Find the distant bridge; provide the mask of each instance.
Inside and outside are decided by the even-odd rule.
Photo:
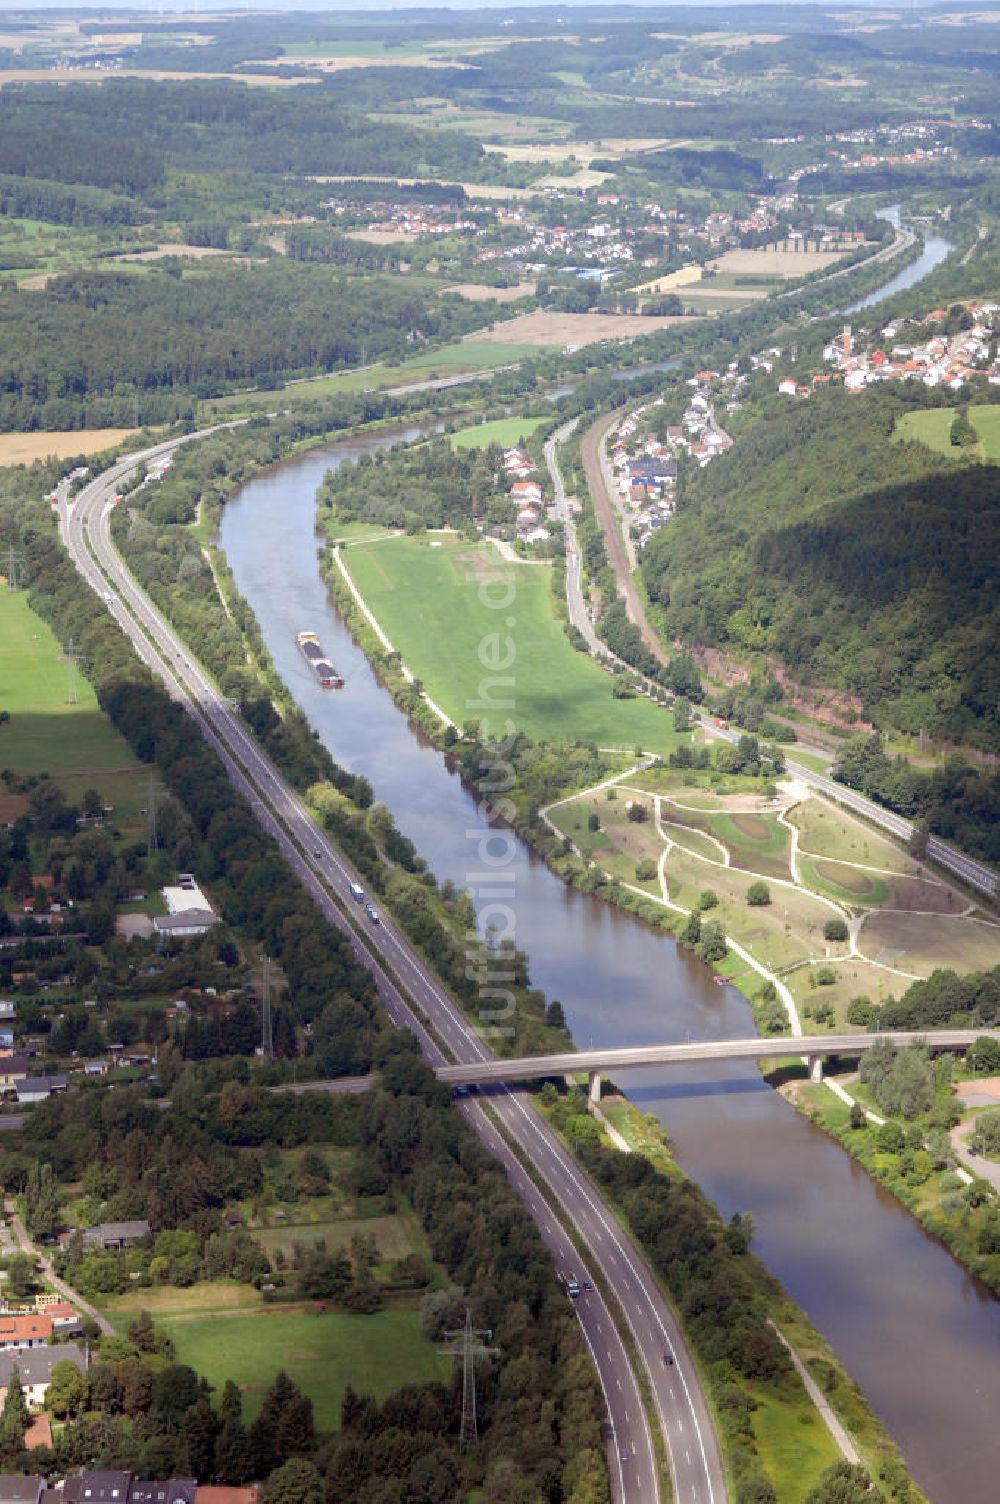
[[[799,1055],[807,1060],[813,1080],[821,1081],[824,1056],[859,1056],[877,1044],[888,1042],[901,1048],[919,1041],[933,1050],[962,1050],[984,1037],[1000,1042],[1000,1029],[950,1029],[931,1031],[884,1031],[872,1034],[831,1034],[803,1036],[777,1036],[583,1050],[576,1052],[503,1059],[491,1057],[474,1063],[436,1067],[438,1080],[456,1086],[511,1082],[585,1073],[589,1076],[591,1100],[599,1101],[602,1075],[625,1069],[713,1061],[772,1059]]]

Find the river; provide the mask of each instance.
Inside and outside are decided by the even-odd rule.
[[[887,1424],[921,1486],[936,1504],[995,1504],[1000,1463],[1000,1303],[984,1290],[836,1145],[763,1084],[754,1069],[736,1065],[626,1073],[629,1096],[664,1122],[680,1162],[727,1216],[738,1210],[754,1214],[755,1248],[824,1334]],[[438,876],[464,886],[479,865],[474,848],[483,827],[474,799],[437,750],[419,737],[379,683],[330,603],[319,572],[314,524],[315,493],[327,469],[393,441],[384,435],[334,444],[292,459],[245,486],[225,509],[220,536],[239,589],[254,611],[277,669],[337,762],[367,776]],[[516,892],[517,942],[529,953],[534,983],[563,1002],[574,1039],[581,1045],[744,1036],[753,1029],[749,1009],[738,991],[716,984],[707,969],[668,939],[609,906],[567,888],[518,841],[505,876]],[[295,633],[315,629],[347,684],[338,694],[321,690],[296,649]]]

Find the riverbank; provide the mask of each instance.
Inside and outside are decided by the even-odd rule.
[[[870,1176],[889,1191],[959,1263],[996,1295],[1000,1295],[1000,1197],[990,1181],[961,1168],[945,1145],[925,1147],[925,1129],[873,1113],[867,1107],[865,1090],[797,1081],[781,1085],[781,1093],[801,1113],[837,1141]],[[864,1117],[851,1110],[851,1101],[860,1104]]]
[[[540,1097],[549,1121],[610,1198],[623,1225],[641,1245],[669,1297],[704,1312],[685,1284],[694,1272],[668,1253],[656,1207],[661,1196],[672,1203],[673,1215],[691,1219],[685,1236],[695,1237],[694,1224],[701,1224],[723,1263],[718,1272],[738,1303],[738,1290],[767,1311],[767,1320],[792,1360],[786,1366],[777,1350],[756,1353],[747,1365],[719,1352],[727,1325],[738,1306],[731,1303],[707,1325],[699,1319],[684,1327],[716,1415],[734,1498],[768,1496],[748,1493],[758,1469],[769,1480],[778,1504],[797,1504],[838,1456],[861,1461],[890,1499],[914,1503],[923,1498],[908,1478],[900,1453],[859,1389],[844,1370],[823,1338],[751,1250],[753,1220],[736,1214],[727,1225],[676,1164],[664,1130],[624,1097],[610,1096],[603,1101],[595,1124],[582,1089],[561,1095],[547,1086]],[[651,1178],[623,1164],[621,1144],[648,1162]]]

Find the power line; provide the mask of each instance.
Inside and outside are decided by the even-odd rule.
[[[273,1058],[273,1038],[270,987],[270,962],[269,957],[265,956],[263,962],[261,1011],[261,1053],[264,1058]]]
[[[7,555],[7,564],[6,573],[8,590],[14,591],[21,587],[22,580],[22,570],[23,564],[21,552],[14,545],[10,545]]]
[[[156,800],[157,792],[154,782],[154,773],[151,766],[149,773],[147,853],[150,858],[154,850],[158,849],[159,844],[158,837],[157,808]]]
[[[492,1338],[492,1331],[488,1329],[475,1329],[472,1325],[471,1308],[467,1307],[464,1327],[460,1330],[445,1332],[445,1336],[453,1345],[445,1351],[447,1356],[461,1360],[463,1376],[463,1401],[460,1434],[460,1444],[463,1449],[478,1444],[475,1366],[476,1361],[492,1356],[497,1350],[483,1345],[478,1339],[484,1338],[489,1342]]]
[[[78,704],[78,686],[77,656],[73,639],[71,637],[66,646],[65,655],[67,666],[67,686],[66,703],[72,705]]]

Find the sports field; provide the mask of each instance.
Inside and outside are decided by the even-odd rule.
[[[483,423],[457,430],[450,437],[451,446],[460,449],[476,448],[496,444],[506,449],[516,446],[522,439],[527,439],[539,425],[546,421],[541,417],[511,417]]]
[[[122,770],[138,767],[130,749],[100,710],[92,689],[79,672],[75,674],[75,703],[70,703],[71,671],[63,650],[46,622],[30,609],[26,593],[0,590],[0,710],[9,711],[10,721],[0,727],[0,766],[21,773],[47,771],[55,775],[77,771]],[[100,788],[98,778],[90,781]]]
[[[608,746],[668,751],[678,743],[671,716],[645,699],[614,700],[611,679],[586,656],[573,650],[554,612],[548,568],[506,563],[492,545],[453,538],[391,538],[384,542],[348,548],[344,560],[372,612],[423,687],[457,724],[488,717],[498,731],[509,716],[517,728],[533,738],[582,740]],[[494,670],[489,665],[513,653],[509,667]],[[492,712],[481,703],[485,697],[494,703]],[[504,602],[495,610],[485,601]]]

